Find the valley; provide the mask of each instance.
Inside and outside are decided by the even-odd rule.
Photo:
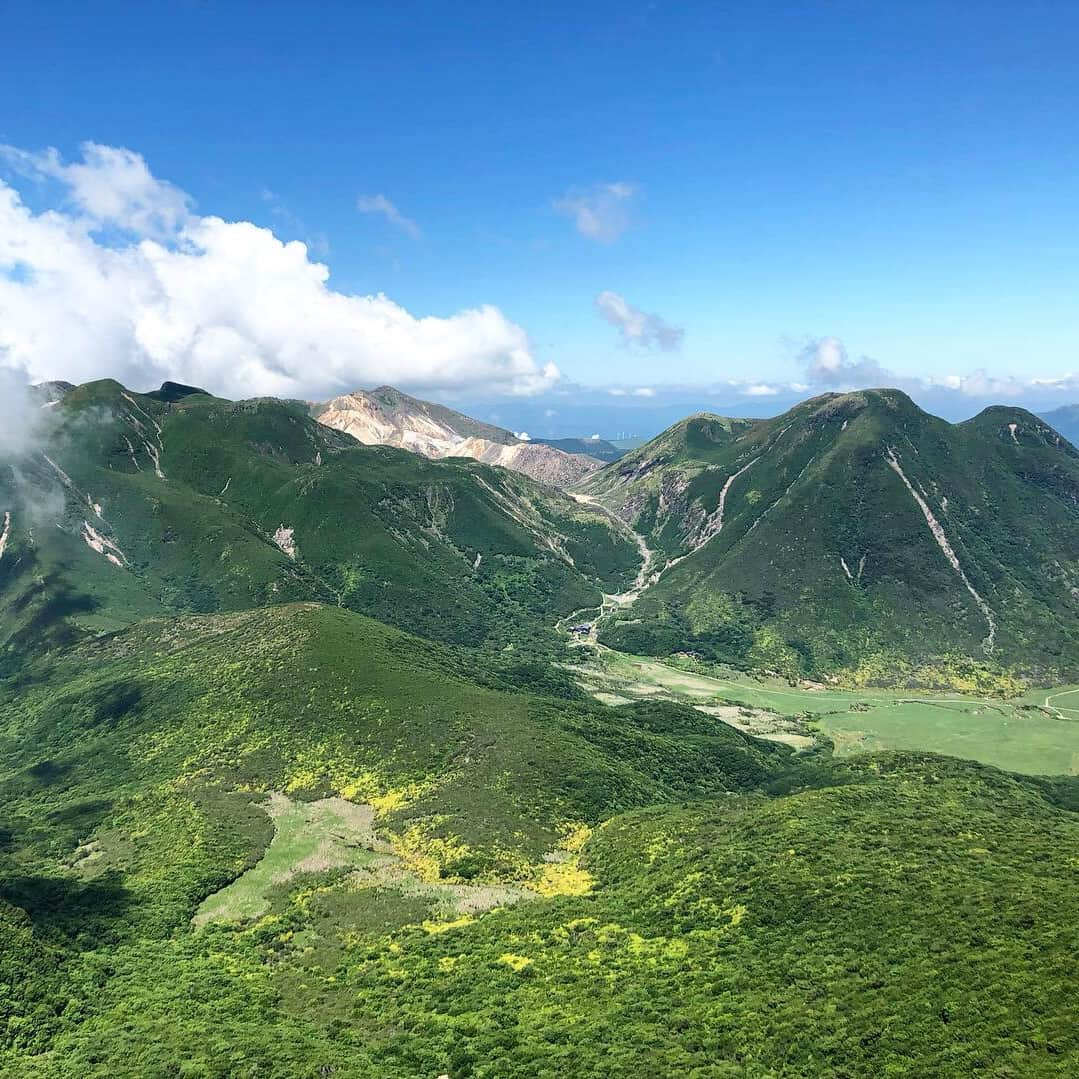
[[[599,647],[595,656],[567,667],[586,689],[600,701],[616,706],[640,699],[665,699],[687,704],[744,732],[806,750],[814,746],[819,735],[831,741],[838,757],[889,750],[931,752],[975,760],[1010,771],[1036,775],[1079,775],[1079,707],[1066,710],[1046,701],[1045,690],[1033,690],[1013,699],[881,689],[850,691],[819,685],[801,689],[780,681],[756,679],[731,671],[724,677],[639,656],[630,656]],[[1074,688],[1062,688],[1047,694],[1051,703],[1079,691]]]
[[[1079,1075],[1079,314],[1076,262],[1079,3],[652,3],[625,4],[7,4],[0,37],[0,1079],[1070,1079]]]
[[[1074,569],[1076,463],[1042,428],[991,417],[989,440],[935,425],[899,397],[813,400],[777,422],[697,417],[559,487],[479,460],[388,444],[439,423],[502,446],[497,430],[384,387],[378,399],[403,425],[365,445],[291,401],[228,401],[172,382],[143,395],[108,381],[55,387],[33,446],[0,468],[0,870],[0,1074],[6,1079],[165,1075],[319,1077],[689,1074],[729,1076],[906,1073],[1054,1075],[1079,1052],[1069,1008],[1079,854],[1079,711],[1068,609]],[[1009,527],[1030,507],[1042,514],[1043,537],[1015,528],[1036,573],[982,523],[990,511]],[[957,459],[974,445],[994,466],[982,476]],[[897,415],[908,440],[890,463]]]

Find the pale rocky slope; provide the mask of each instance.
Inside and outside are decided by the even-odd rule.
[[[538,481],[560,487],[569,485],[600,466],[601,461],[582,454],[570,454],[551,446],[519,439],[512,433],[442,406],[414,398],[390,387],[381,387],[372,391],[357,391],[311,407],[312,415],[322,424],[348,433],[362,443],[396,446],[433,458],[466,457],[518,471]]]

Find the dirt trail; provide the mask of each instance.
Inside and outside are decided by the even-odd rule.
[[[1053,701],[1065,696],[1079,694],[1079,689],[1071,689],[1052,694],[1047,695],[1044,702],[1044,707],[1052,710],[1064,718],[1068,718],[1062,716],[1062,712],[1070,712],[1079,713],[1079,709],[1054,705]]]
[[[580,617],[595,612],[595,617],[589,637],[593,642],[596,638],[598,621],[623,607],[631,606],[645,589],[655,582],[649,578],[655,554],[648,546],[643,536],[635,531],[613,511],[604,506],[593,496],[571,492],[571,497],[578,502],[589,506],[606,515],[619,530],[634,540],[641,558],[641,564],[633,584],[626,591],[615,594],[604,593],[599,607],[579,609],[557,622],[556,629],[562,630],[567,625],[576,623]]]

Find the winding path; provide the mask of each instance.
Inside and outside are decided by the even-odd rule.
[[[596,612],[589,638],[593,642],[597,637],[597,622],[618,609],[632,605],[640,595],[650,584],[650,574],[655,554],[648,546],[643,536],[635,531],[613,511],[603,505],[593,496],[571,492],[571,498],[604,514],[625,534],[634,540],[641,557],[641,564],[634,582],[626,591],[615,594],[603,593],[600,606],[580,609],[559,620],[555,628],[564,631],[566,625],[575,623],[580,616]]]
[[[1073,712],[1079,714],[1079,709],[1066,707],[1062,708],[1052,704],[1053,701],[1062,697],[1075,694],[1079,694],[1079,688],[1062,691],[1047,695],[1044,702],[1044,707],[1055,711],[1059,716],[1064,712]]]

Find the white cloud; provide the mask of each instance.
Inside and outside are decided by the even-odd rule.
[[[950,374],[939,376],[901,375],[885,367],[873,358],[864,355],[855,360],[851,358],[842,340],[832,335],[809,341],[802,346],[799,354],[812,386],[840,390],[891,386],[915,395],[935,391],[945,391],[975,398],[1016,398],[1034,390],[1049,389],[1079,392],[1079,383],[1070,376],[1054,379],[1023,379],[1009,375],[993,375],[983,370],[977,370],[965,375]],[[790,383],[790,389],[803,390],[809,387],[799,383]]]
[[[611,387],[607,391],[611,396],[622,397],[631,396],[645,398],[651,398],[656,396],[656,390],[650,387],[638,387],[634,388],[616,387]]]
[[[320,258],[328,257],[330,253],[330,245],[325,233],[309,231],[304,223],[273,190],[265,188],[261,192],[261,197],[274,219],[276,228],[283,233],[292,233],[294,238],[300,238],[306,243],[310,252]]]
[[[159,237],[171,234],[185,223],[189,217],[191,200],[183,191],[153,177],[141,156],[129,150],[87,142],[82,145],[83,162],[64,164],[57,150],[51,148],[39,153],[30,153],[11,146],[0,146],[0,158],[16,171],[34,180],[52,179],[60,182],[66,190],[68,203],[93,227],[113,226],[142,235]]]
[[[491,305],[445,317],[417,317],[385,296],[341,293],[328,286],[328,267],[311,260],[305,243],[280,241],[269,228],[190,213],[188,196],[154,179],[138,154],[90,145],[81,164],[65,165],[54,150],[41,155],[5,154],[24,174],[33,168],[65,184],[68,209],[32,212],[11,185],[0,181],[0,366],[25,369],[34,379],[63,378],[80,381],[109,375],[140,389],[170,378],[231,396],[269,395],[319,397],[359,386],[388,382],[426,390],[480,389],[525,394],[548,388],[562,376],[553,364],[542,366],[533,358],[526,332]],[[135,234],[119,241],[105,237],[111,225]]]
[[[1032,388],[1052,387],[1062,389],[1072,389],[1068,379],[1058,380],[1042,380],[1036,379],[1026,382],[1011,376],[993,376],[984,371],[979,370],[963,376],[951,375],[940,378],[930,377],[916,380],[927,388],[942,388],[956,391],[967,396],[1004,398],[1018,396]]]
[[[357,197],[357,209],[362,213],[380,215],[415,240],[421,239],[422,233],[416,222],[402,214],[395,204],[382,194],[378,194],[373,196],[361,195]]]
[[[753,383],[743,387],[742,392],[749,396],[770,396],[775,395],[781,392],[780,387],[764,383]]]
[[[611,183],[598,184],[586,189],[574,188],[553,202],[554,211],[573,219],[578,232],[587,237],[602,243],[614,243],[629,227],[631,203],[637,192],[637,185],[624,181]]]
[[[646,312],[628,303],[623,296],[608,289],[600,293],[594,301],[599,315],[617,328],[624,344],[647,349],[655,347],[668,351],[678,348],[684,336],[684,330],[668,323],[657,314]]]
[[[894,376],[871,358],[863,356],[856,360],[851,359],[842,340],[834,336],[825,336],[805,343],[800,352],[800,361],[804,365],[810,385],[838,389],[889,385]]]

